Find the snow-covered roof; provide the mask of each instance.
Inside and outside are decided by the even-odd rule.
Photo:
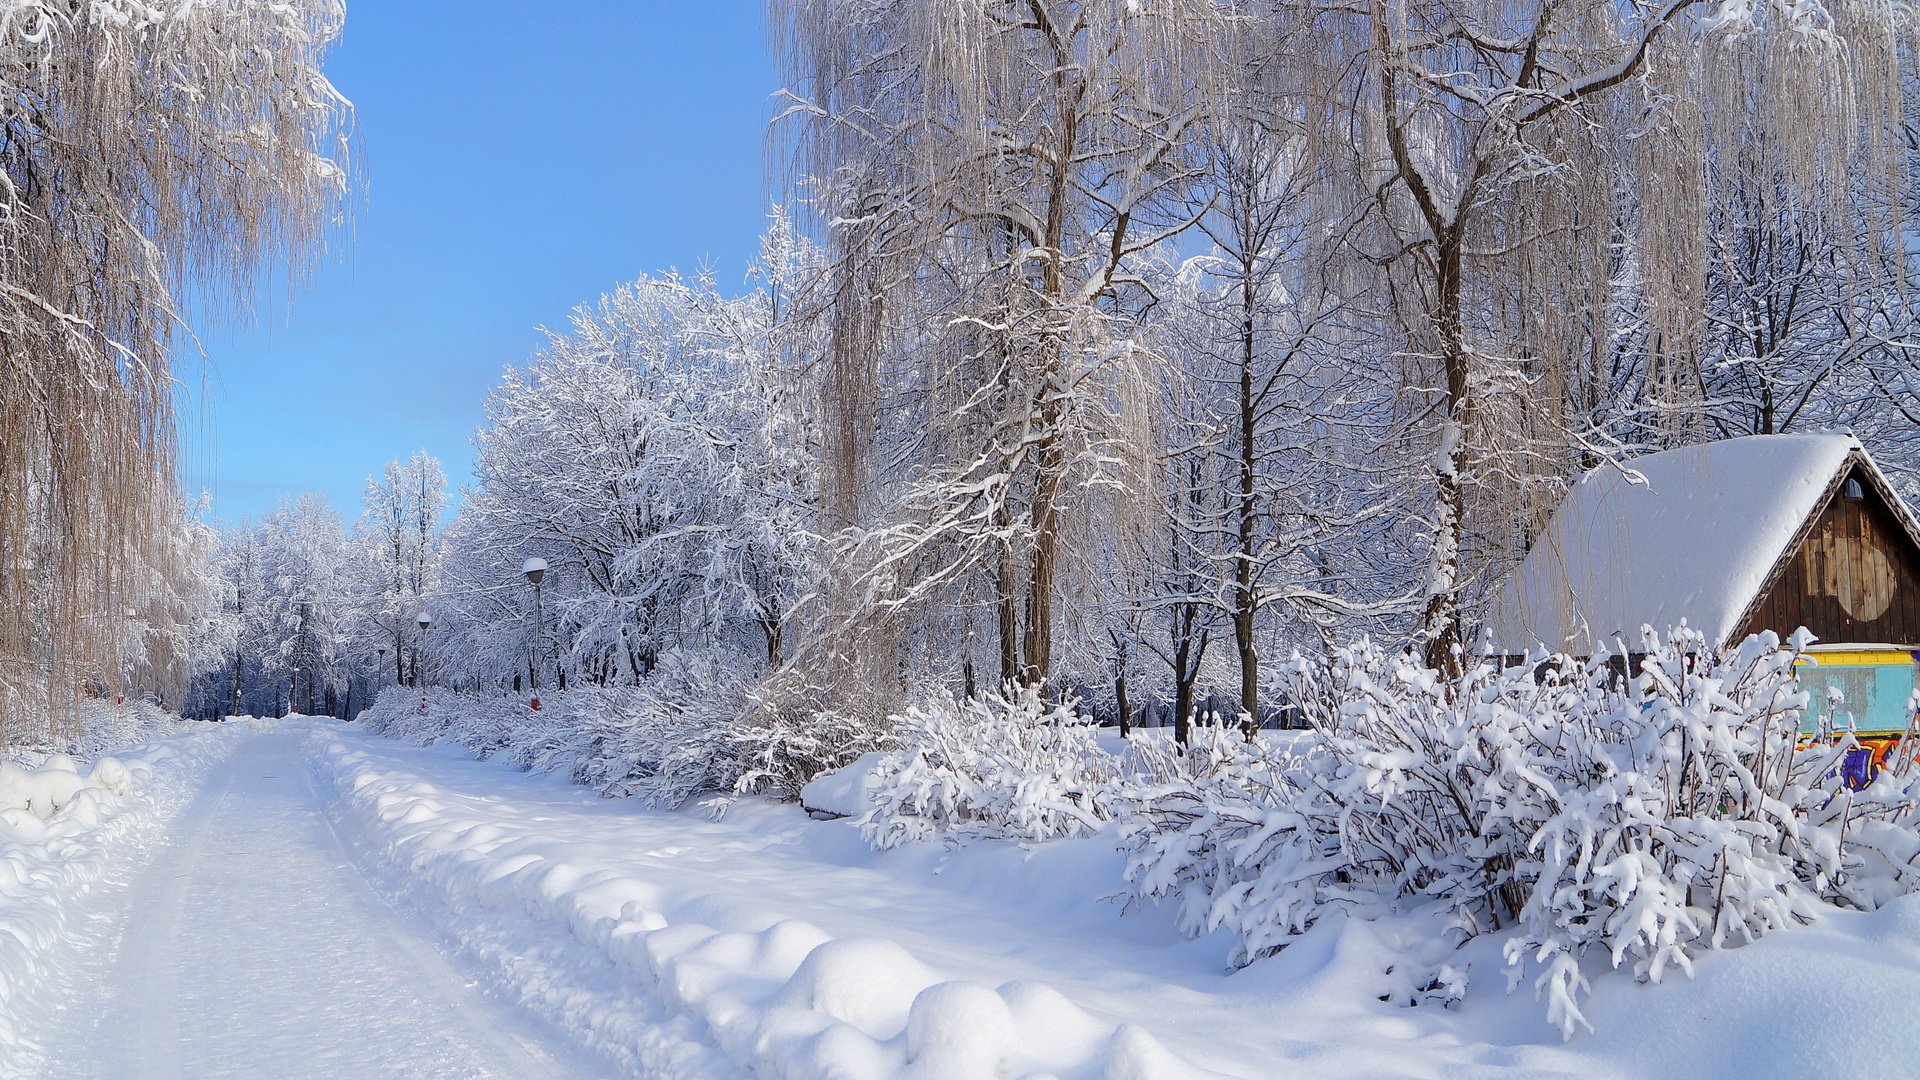
[[[1494,652],[1519,653],[1540,645],[1588,656],[1618,637],[1634,646],[1642,624],[1663,632],[1684,620],[1718,645],[1731,637],[1775,568],[1859,444],[1850,434],[1749,436],[1656,453],[1592,471],[1578,481],[1519,566],[1493,597],[1482,639]]]

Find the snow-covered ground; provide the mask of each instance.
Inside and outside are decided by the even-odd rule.
[[[1898,1020],[1901,1003],[1920,990],[1920,905],[1905,900],[1875,915],[1835,915],[1825,924],[1703,959],[1698,980],[1643,987],[1627,976],[1597,977],[1590,1013],[1600,1033],[1563,1044],[1529,991],[1478,994],[1459,1010],[1399,1008],[1376,1000],[1394,954],[1375,927],[1331,918],[1287,953],[1230,975],[1224,937],[1185,942],[1162,911],[1124,911],[1117,897],[1121,858],[1103,838],[1023,848],[1003,843],[871,853],[850,822],[814,822],[793,807],[742,800],[719,822],[698,811],[650,812],[449,752],[374,741],[332,729],[309,743],[362,852],[451,928],[462,954],[489,968],[495,991],[521,1000],[632,1070],[670,1076],[943,1076],[1174,1077],[1556,1075],[1804,1076],[1841,1061],[1872,1074],[1901,1073],[1920,1058],[1920,1034]],[[1491,986],[1505,978],[1497,955],[1470,958]]]
[[[132,881],[71,899],[65,1008],[22,1012],[22,996],[0,997],[16,1030],[39,1033],[8,1046],[0,1075],[641,1075],[671,1077],[987,1077],[1708,1076],[1902,1075],[1917,1071],[1920,1034],[1904,1015],[1920,988],[1920,903],[1909,897],[1873,915],[1835,913],[1816,925],[1701,958],[1696,977],[1649,986],[1596,970],[1587,1014],[1599,1030],[1564,1044],[1527,989],[1474,993],[1459,1009],[1394,1007],[1377,999],[1400,927],[1327,918],[1285,953],[1229,974],[1223,937],[1184,940],[1165,911],[1125,910],[1117,898],[1121,857],[1105,837],[1027,847],[995,842],[871,852],[848,821],[814,822],[796,807],[742,799],[718,822],[698,808],[660,813],[439,748],[418,749],[318,720],[223,736],[238,745],[223,762],[179,771],[174,811],[144,810],[141,837],[92,847],[93,873]],[[1499,958],[1468,950],[1483,986],[1497,987]]]

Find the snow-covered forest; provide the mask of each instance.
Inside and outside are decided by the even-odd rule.
[[[223,538],[217,558],[217,657],[192,706],[352,711],[388,682],[488,690],[696,683],[716,715],[784,729],[810,715],[865,729],[940,688],[969,694],[1014,683],[1080,699],[1097,715],[1187,728],[1196,716],[1282,718],[1275,671],[1289,658],[1368,636],[1452,671],[1472,648],[1490,588],[1524,550],[1575,476],[1647,450],[1753,433],[1851,429],[1904,484],[1916,466],[1913,260],[1900,231],[1919,194],[1907,9],[1660,6],[1576,17],[1554,6],[1473,15],[1191,3],[968,5],[822,2],[776,5],[774,29],[790,60],[775,173],[790,193],[744,283],[669,271],[609,288],[490,391],[472,487],[452,518],[438,465],[418,455],[371,479],[359,511],[298,501]],[[521,565],[546,560],[541,624]],[[903,81],[883,76],[901,56],[925,57]]]
[[[1554,6],[1473,16],[1190,3],[973,4],[947,19],[932,4],[823,1],[775,5],[772,24],[789,77],[772,170],[790,195],[744,283],[670,272],[611,286],[490,392],[471,493],[451,519],[439,465],[417,454],[371,479],[361,508],[296,501],[213,542],[169,484],[165,374],[161,331],[182,273],[233,286],[264,258],[301,258],[343,191],[345,104],[312,66],[337,10],[248,16],[259,41],[300,40],[283,88],[231,87],[221,107],[276,117],[244,130],[183,112],[179,138],[244,143],[252,170],[225,187],[189,181],[207,146],[138,158],[143,177],[60,213],[131,229],[124,244],[18,248],[50,282],[14,304],[15,347],[9,430],[6,497],[8,571],[9,717],[41,713],[46,696],[139,689],[178,707],[354,711],[387,682],[527,690],[725,673],[733,713],[878,722],[930,690],[1029,685],[1184,729],[1198,712],[1274,719],[1274,666],[1358,637],[1418,645],[1439,668],[1472,642],[1481,604],[1575,475],[1646,449],[1750,433],[1850,428],[1906,475],[1915,416],[1911,262],[1900,228],[1917,196],[1906,9],[1666,6],[1575,18]],[[29,4],[12,24],[23,80],[55,78],[29,62],[40,39],[62,33],[122,64],[115,25]],[[136,90],[183,102],[242,59],[181,36],[177,84]],[[19,138],[16,201],[79,150],[56,130]],[[58,259],[139,282],[95,314]],[[48,113],[106,143],[125,111]],[[527,557],[548,560],[543,626],[517,569]],[[149,188],[181,195],[141,220],[111,210]],[[62,408],[96,417],[93,429],[45,423]],[[127,328],[103,337],[60,328],[118,320]],[[903,81],[880,76],[905,55],[924,58]],[[81,164],[118,176],[104,144]]]
[[[1224,0],[771,0],[767,27],[783,72],[766,164],[775,204],[744,277],[665,268],[587,298],[488,389],[469,478],[398,433],[356,507],[302,493],[252,521],[214,523],[207,501],[181,492],[173,410],[185,300],[246,310],[264,274],[301,275],[341,232],[353,195],[353,108],[321,71],[345,14],[334,0],[213,4],[0,0],[0,373],[0,747],[53,756],[36,781],[0,770],[0,840],[137,783],[66,759],[166,710],[191,719],[307,715],[564,778],[674,823],[684,807],[769,824],[777,801],[847,820],[874,866],[920,848],[1098,849],[1102,889],[1244,969],[1366,925],[1364,1005],[1455,1009],[1501,983],[1530,988],[1555,1038],[1594,1032],[1607,967],[1653,983],[1711,953],[1920,892],[1920,779],[1907,760],[1855,776],[1845,725],[1802,739],[1808,633],[1787,626],[1723,643],[1685,625],[1624,628],[1614,655],[1562,656],[1569,643],[1491,639],[1501,587],[1580,477],[1656,452],[1749,436],[1849,431],[1906,498],[1920,498],[1920,31],[1911,0],[1253,3]],[[435,903],[598,903],[461,863],[386,804],[384,770],[441,775],[436,759],[347,746],[316,724],[303,751],[353,843],[431,871]],[[613,951],[638,918],[636,900],[576,932]],[[214,768],[243,738],[222,733],[161,772]],[[779,1040],[708,1016],[715,1053]],[[712,985],[663,972],[691,1016]]]

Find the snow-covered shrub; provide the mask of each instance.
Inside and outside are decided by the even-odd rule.
[[[451,704],[470,699],[443,689],[417,690],[394,684],[381,690],[373,704],[358,715],[357,722],[374,732],[402,741],[420,745],[429,745],[439,740],[450,730],[458,714]]]
[[[1050,704],[1029,688],[1009,698],[990,693],[974,699],[958,699],[946,694],[893,719],[900,747],[875,767],[871,790],[873,806],[859,822],[864,837],[876,848],[885,849],[942,835],[983,835],[1033,841],[1089,834],[1107,818],[1100,794],[1117,777],[1117,760],[1097,745],[1093,728],[1077,714],[1071,701]]]
[[[1418,911],[1441,922],[1457,940],[1498,931],[1514,978],[1532,971],[1551,1018],[1568,1036],[1581,1025],[1582,966],[1594,956],[1654,981],[1706,951],[1810,920],[1823,899],[1864,906],[1915,888],[1920,876],[1903,861],[1920,853],[1913,808],[1920,784],[1889,771],[1862,792],[1845,792],[1835,768],[1852,741],[1810,752],[1795,745],[1802,695],[1792,670],[1808,639],[1758,635],[1724,656],[1710,655],[1699,635],[1682,627],[1669,641],[1647,635],[1645,659],[1631,679],[1604,657],[1582,665],[1563,657],[1510,668],[1479,664],[1449,682],[1406,656],[1356,644],[1324,662],[1295,660],[1286,687],[1318,736],[1304,753],[1204,736],[1188,751],[1142,745],[1113,799],[1130,857],[1127,878],[1138,896],[1175,899],[1183,927],[1194,935],[1227,926],[1237,937],[1236,964],[1268,955],[1334,908],[1362,918]],[[1404,984],[1423,997],[1449,999],[1465,992],[1466,974],[1438,955]]]
[[[1384,653],[1366,642],[1341,650],[1325,664],[1297,659],[1288,673],[1288,692],[1318,735],[1305,751],[1213,733],[1185,750],[1146,743],[1133,749],[1129,779],[1118,792],[1123,838],[1131,854],[1126,878],[1142,898],[1178,897],[1182,926],[1193,935],[1228,926],[1237,935],[1236,965],[1268,955],[1338,904],[1363,917],[1434,902],[1468,935],[1503,924],[1520,902],[1513,869],[1528,836],[1500,795],[1518,777],[1530,774],[1525,748],[1540,745],[1552,724],[1552,680],[1536,681],[1530,668],[1477,667],[1450,684],[1404,655]]]
[[[733,786],[737,792],[767,795],[785,799],[797,799],[801,790],[817,776],[846,767],[868,753],[892,750],[898,743],[891,730],[859,717],[833,709],[755,709],[738,725],[728,730],[725,740],[730,754],[741,770]]]
[[[1238,967],[1275,950],[1311,925],[1323,911],[1322,881],[1340,864],[1337,837],[1325,835],[1299,813],[1303,790],[1295,775],[1314,766],[1320,756],[1265,742],[1253,742],[1210,728],[1200,728],[1185,750],[1167,740],[1137,739],[1130,744],[1125,779],[1115,787],[1114,808],[1130,858],[1125,876],[1138,897],[1174,900],[1182,930],[1197,936],[1228,925],[1237,937],[1231,962]]]
[[[675,807],[694,794],[730,780],[724,761],[711,761],[715,724],[669,686],[592,686],[541,693],[538,712],[526,698],[479,694],[455,694],[452,690],[392,688],[361,715],[361,722],[382,734],[421,746],[448,741],[476,757],[492,757],[533,773],[559,773],[606,796],[635,796],[654,806]]]
[[[1810,638],[1803,633],[1784,645],[1770,632],[1748,639],[1726,656],[1712,656],[1698,633],[1681,628],[1667,643],[1648,636],[1646,656],[1625,695],[1608,693],[1595,664],[1580,676],[1554,738],[1529,753],[1537,778],[1504,798],[1529,834],[1517,882],[1527,893],[1505,955],[1517,969],[1530,961],[1543,968],[1534,985],[1548,1001],[1548,1015],[1567,1034],[1586,1023],[1578,1008],[1583,958],[1602,951],[1614,967],[1629,963],[1637,976],[1656,982],[1673,967],[1690,972],[1694,954],[1809,921],[1840,866],[1838,841],[1803,816],[1830,798],[1819,785],[1829,752],[1801,753],[1796,749],[1799,715],[1805,700],[1792,669]]]
[[[8,732],[4,755],[30,764],[53,754],[68,754],[85,760],[182,731],[184,721],[145,699],[119,700],[88,698],[79,702],[79,722],[76,726],[57,722],[58,718],[43,712],[35,715],[36,723],[23,723]]]
[[[727,737],[743,708],[748,684],[739,676],[707,660],[671,655],[643,685],[619,690],[610,706],[583,712],[576,727],[592,736],[591,753],[573,769],[574,778],[608,795],[631,796],[657,806],[677,806],[698,794],[731,790],[741,770],[727,744]]]
[[[530,743],[544,736],[550,729],[530,707],[529,701],[518,696],[488,695],[467,696],[447,692],[430,695],[427,708],[412,710],[421,717],[415,721],[423,735],[437,727],[441,729],[436,739],[443,735],[477,759],[503,755],[505,760],[524,769],[532,769],[536,755]],[[545,709],[553,708],[552,695],[541,695]],[[402,694],[403,716],[407,698]]]
[[[607,796],[639,798],[653,806],[676,807],[695,794],[731,790],[744,769],[729,740],[746,688],[738,678],[699,663],[686,666],[664,661],[655,676],[638,686],[589,687],[542,693],[538,711],[520,696],[458,694],[450,690],[389,688],[360,719],[375,732],[423,745],[441,741],[455,742],[474,757],[498,759],[530,771],[562,774]]]

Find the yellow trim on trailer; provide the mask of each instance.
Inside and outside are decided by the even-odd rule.
[[[1877,666],[1893,666],[1897,665],[1914,666],[1915,658],[1912,652],[1904,650],[1835,650],[1805,654],[1796,664],[1812,664],[1824,667]]]

